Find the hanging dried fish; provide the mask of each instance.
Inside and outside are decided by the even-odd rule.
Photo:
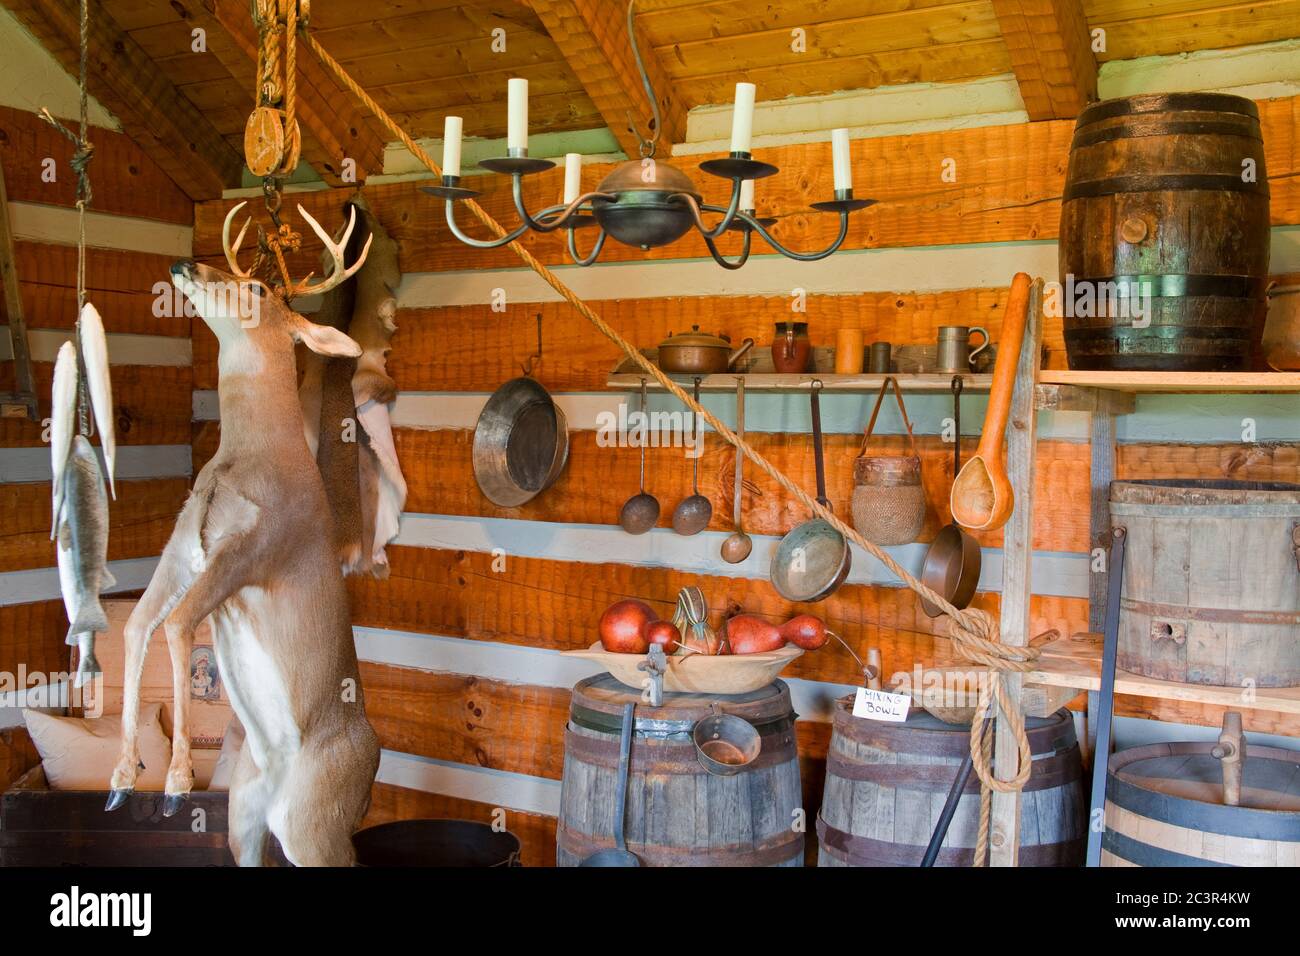
[[[52,499],[51,540],[56,536],[64,489],[63,476],[71,449],[73,436],[77,429],[77,407],[78,375],[76,351],[72,341],[66,341],[61,346],[56,359],[53,381],[50,438],[52,481]]]
[[[101,317],[93,305],[88,302],[81,309],[79,327],[82,356],[85,366],[85,374],[93,415],[103,451],[110,492],[115,501],[115,453],[116,447],[112,399],[112,393],[105,331]]]
[[[102,591],[116,584],[107,567],[108,515],[107,497],[98,458],[92,445],[83,435],[75,435],[64,476],[62,503],[57,519],[56,553],[61,589],[70,625],[66,643],[78,645],[80,652],[74,686],[79,688],[102,671],[94,655],[95,633],[108,630],[108,623],[100,598]]]

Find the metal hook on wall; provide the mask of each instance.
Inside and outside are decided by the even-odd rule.
[[[524,376],[529,377],[533,375],[535,364],[539,364],[542,359],[542,313],[536,313],[537,333],[537,349],[535,354],[528,357],[525,363],[521,366]]]

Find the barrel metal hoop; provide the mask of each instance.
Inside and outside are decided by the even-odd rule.
[[[1261,611],[1245,609],[1230,609],[1197,607],[1142,601],[1122,597],[1121,604],[1124,610],[1159,618],[1210,623],[1224,623],[1271,626],[1300,626],[1300,611]]]
[[[1237,192],[1255,194],[1265,197],[1269,196],[1268,182],[1262,179],[1254,182],[1246,182],[1237,174],[1170,174],[1166,175],[1146,175],[1118,176],[1097,180],[1069,182],[1064,190],[1063,201],[1128,193],[1201,190],[1219,192]]]
[[[639,844],[628,840],[626,847],[643,862],[655,866],[731,866],[764,867],[787,863],[804,855],[804,833],[784,828],[777,835],[752,845],[734,845],[702,847],[681,847]],[[601,850],[615,846],[613,837],[596,838],[570,828],[561,820],[557,825],[557,846],[581,860]]]
[[[851,698],[843,698],[836,707],[833,719],[833,733],[859,744],[901,755],[946,756],[961,758],[970,751],[969,726],[946,724],[944,729],[928,729],[910,728],[905,724],[884,723],[852,717],[848,708],[840,703]],[[1059,752],[1062,729],[1074,727],[1067,711],[1060,710],[1027,729],[1033,755]],[[905,734],[900,733],[900,729],[913,731]]]
[[[936,765],[864,763],[850,762],[833,749],[827,756],[826,776],[922,792],[948,793],[959,764]],[[1063,752],[1034,759],[1032,775],[1023,788],[1024,792],[1056,788],[1079,780],[1081,776],[1081,763],[1076,745]],[[977,777],[971,776],[962,793],[974,794],[979,792],[980,783]]]
[[[637,736],[633,741],[629,771],[633,773],[707,774],[707,770],[699,761],[696,746],[692,740],[652,740]],[[618,768],[620,757],[619,739],[612,737],[593,737],[576,733],[566,727],[565,742],[565,755],[586,764],[612,770]],[[747,772],[798,760],[793,732],[786,734],[768,734],[761,737],[762,748],[758,756],[743,769]]]
[[[1203,754],[1208,752],[1208,744],[1151,744],[1112,755],[1108,767],[1107,799],[1110,803],[1143,817],[1186,828],[1221,835],[1284,842],[1300,842],[1300,811],[1256,810],[1202,802],[1178,797],[1140,786],[1120,776],[1120,772],[1131,763],[1153,757],[1183,754]],[[1296,754],[1278,748],[1251,747],[1251,756],[1258,760],[1265,756],[1292,761],[1296,760]]]
[[[1258,108],[1252,100],[1230,94],[1200,93],[1192,92],[1142,95],[1105,101],[1090,106],[1083,110],[1078,119],[1078,126],[1085,126],[1098,121],[1123,116],[1130,116],[1161,112],[1191,111],[1233,113],[1259,119]]]
[[[1257,123],[1237,123],[1205,120],[1174,121],[1138,123],[1093,129],[1079,127],[1072,138],[1072,148],[1076,149],[1117,140],[1168,135],[1224,135],[1250,139],[1262,143],[1262,135]]]
[[[816,825],[819,841],[819,850],[853,866],[919,866],[926,850],[925,845],[898,844],[847,833],[828,824],[819,812]],[[1078,838],[1060,843],[1025,846],[1019,847],[1018,865],[1029,867],[1050,866],[1078,866],[1083,860],[1083,841]],[[974,848],[945,846],[940,850],[936,863],[941,866],[971,866],[973,862]]]
[[[1114,284],[1116,298],[1124,299],[1145,296],[1156,298],[1202,297],[1248,298],[1265,300],[1269,276],[1255,276],[1194,274],[1131,274],[1095,277],[1087,276],[1075,276],[1073,281],[1076,288],[1086,282],[1091,289],[1106,284]]]
[[[1231,864],[1195,857],[1139,842],[1123,834],[1107,829],[1102,837],[1102,849],[1125,861],[1143,867],[1231,867]]]
[[[676,739],[689,740],[695,721],[691,720],[660,720],[638,716],[635,720],[635,736],[640,737],[662,739]],[[617,736],[621,728],[621,718],[573,703],[570,710],[570,721],[587,730]],[[762,734],[775,734],[792,728],[795,720],[789,713],[765,720],[749,722]]]
[[[1135,504],[1111,501],[1110,509],[1111,515],[1158,518],[1193,518],[1278,519],[1295,519],[1300,516],[1300,506],[1292,502],[1213,505],[1181,505]]]

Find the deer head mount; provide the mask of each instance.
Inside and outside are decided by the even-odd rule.
[[[300,214],[324,244],[331,261],[331,268],[328,275],[314,283],[310,282],[313,272],[297,282],[290,282],[276,240],[268,240],[263,236],[260,244],[265,248],[270,247],[277,257],[284,280],[281,296],[287,301],[299,295],[317,295],[329,291],[348,279],[361,268],[370,249],[373,234],[367,241],[355,263],[350,267],[345,267],[344,252],[356,222],[355,207],[350,212],[348,222],[340,240],[335,241],[299,203],[297,208]],[[232,244],[230,234],[234,218],[247,203],[246,199],[232,208],[227,215],[223,224],[222,237],[223,250],[232,273],[237,279],[252,280],[258,267],[256,259],[254,266],[246,270],[240,267],[237,256],[252,219],[247,218]]]

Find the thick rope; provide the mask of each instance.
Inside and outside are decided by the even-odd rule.
[[[75,345],[78,363],[78,424],[81,435],[90,436],[92,432],[88,384],[82,347],[81,312],[86,303],[86,209],[93,197],[88,168],[94,154],[94,146],[88,140],[88,67],[89,21],[88,0],[81,0],[79,28],[79,131],[75,134],[53,116],[47,108],[40,109],[40,117],[74,144],[75,148],[70,164],[77,177],[77,193],[76,206],[78,210],[77,317],[75,325]]]
[[[812,513],[872,555],[907,586],[947,614],[948,635],[966,659],[991,667],[988,681],[982,681],[977,718],[972,724],[971,747],[973,765],[986,791],[1012,792],[1020,790],[1030,775],[1032,756],[1019,709],[1011,707],[1001,675],[1003,671],[1027,672],[1033,669],[1040,651],[1028,646],[1013,646],[1000,643],[997,619],[981,609],[959,609],[900,566],[891,556],[823,506],[705,408],[619,334],[517,240],[508,247],[590,323],[615,344],[646,374],[702,419]],[[410,137],[309,33],[304,38],[321,61],[423,165],[440,178],[442,171],[422,147]],[[1005,782],[994,777],[991,756],[981,743],[979,729],[993,699],[1016,740],[1020,757],[1018,773]],[[474,216],[499,239],[507,230],[472,199],[464,202]]]

